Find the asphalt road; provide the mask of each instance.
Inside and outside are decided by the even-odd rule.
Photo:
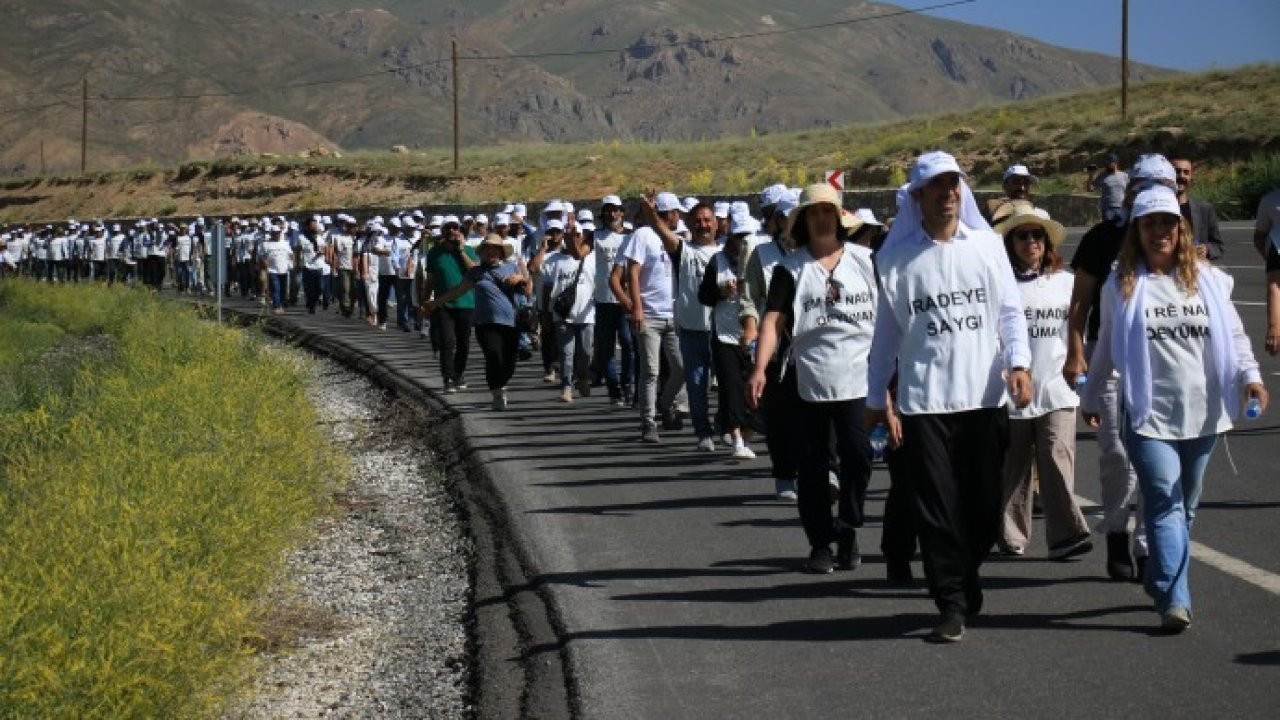
[[[864,564],[855,571],[814,577],[798,571],[808,549],[793,506],[775,502],[763,443],[756,444],[759,460],[743,462],[695,452],[691,432],[665,434],[661,447],[640,445],[635,413],[613,409],[598,395],[562,405],[534,362],[522,364],[514,381],[509,412],[489,412],[476,354],[470,390],[448,398],[463,416],[470,442],[500,490],[516,537],[538,574],[531,582],[551,597],[561,628],[560,642],[530,652],[563,652],[570,666],[578,714],[588,718],[871,717],[1274,717],[1280,704],[1280,471],[1280,405],[1257,422],[1243,423],[1213,455],[1194,538],[1200,543],[1191,573],[1196,625],[1180,637],[1161,636],[1149,601],[1137,584],[1106,580],[1101,546],[1076,562],[1048,563],[1040,526],[1025,558],[991,560],[984,568],[987,604],[960,644],[940,647],[922,641],[937,615],[923,588],[889,588],[879,552],[879,520],[889,477],[882,467],[875,470],[868,502],[869,526],[859,533]],[[382,333],[336,315],[284,316],[306,331],[332,334],[434,389],[441,385],[425,342],[394,330]],[[1228,225],[1225,267],[1236,277],[1235,299],[1273,392],[1280,391],[1280,360],[1263,354],[1263,277],[1246,226]],[[1085,499],[1098,497],[1096,453],[1091,433],[1081,424],[1076,489]]]

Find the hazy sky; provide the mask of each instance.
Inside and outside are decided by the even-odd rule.
[[[1129,35],[1131,60],[1182,70],[1199,70],[1230,67],[1257,62],[1280,62],[1280,0],[1130,0]],[[1058,45],[1120,56],[1121,44],[1121,0],[978,0],[972,3],[928,14],[964,22],[1009,30]],[[896,0],[904,7],[924,7],[944,0]]]

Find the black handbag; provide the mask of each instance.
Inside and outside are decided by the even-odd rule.
[[[577,288],[585,261],[585,255],[580,261],[572,283],[552,300],[552,310],[557,316],[567,319],[571,313],[576,300]]]

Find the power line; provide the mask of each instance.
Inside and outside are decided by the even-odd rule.
[[[231,97],[252,95],[333,84],[340,84],[388,74],[394,74],[444,64],[446,60],[442,59],[428,62],[393,67],[356,75],[309,81],[302,81],[276,87],[242,91],[207,92],[159,96],[123,96],[103,95],[98,99],[110,101],[134,102],[199,99],[219,97]]]
[[[911,9],[906,9],[862,17],[805,26],[764,31],[716,36],[687,40],[617,48],[574,51],[482,56],[461,56],[459,60],[473,61],[484,60],[491,61],[515,59],[530,59],[619,53],[631,50],[650,50],[694,45],[704,43],[748,39],[825,29],[913,14],[975,3],[979,0],[956,0],[949,2]]]

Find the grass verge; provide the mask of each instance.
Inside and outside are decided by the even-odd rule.
[[[340,462],[317,437],[300,370],[241,332],[193,320],[193,312],[120,287],[50,286],[11,281],[0,285],[0,532],[0,717],[198,717],[214,715],[243,677],[256,632],[254,606],[277,574],[285,550],[300,538],[341,471]]]

